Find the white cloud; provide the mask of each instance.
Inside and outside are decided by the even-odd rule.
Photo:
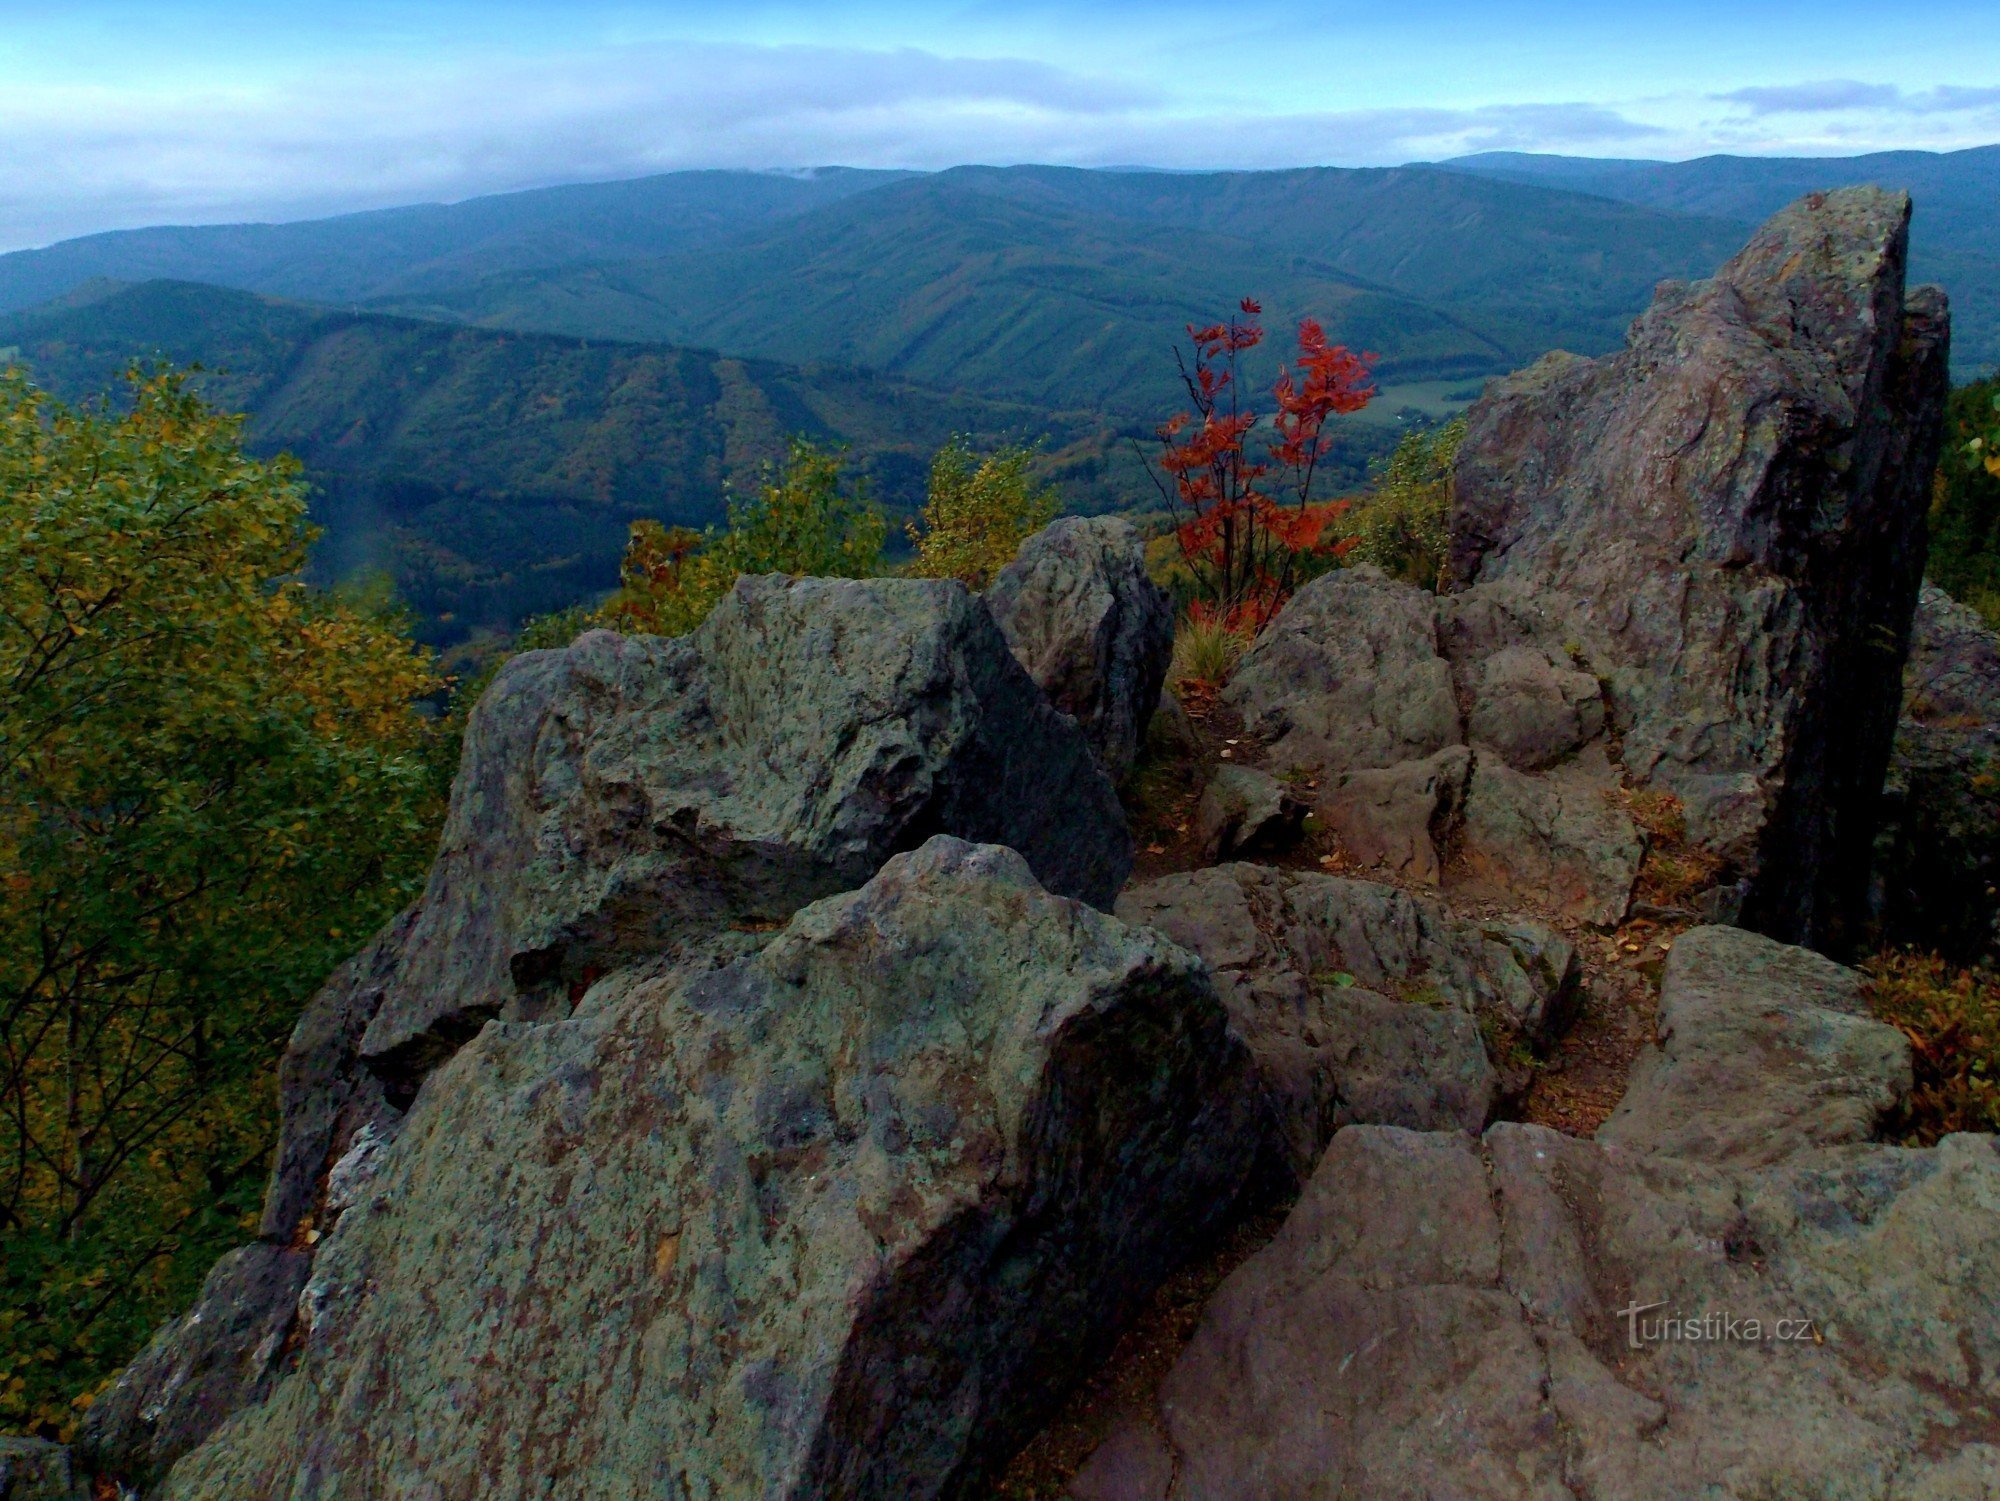
[[[2000,90],[1944,87],[1922,94],[1844,80],[1632,102],[1471,103],[1464,108],[1268,109],[1240,90],[1227,104],[1192,101],[1081,62],[1071,66],[1018,58],[948,56],[915,48],[648,42],[579,45],[538,56],[454,51],[427,65],[330,58],[320,70],[221,85],[191,81],[117,87],[0,77],[0,249],[141,224],[288,218],[693,167],[905,166],[1032,161],[1177,167],[1268,167],[1308,164],[1383,165],[1496,149],[1688,155],[1719,148],[1781,150],[1791,141],[1834,143],[1883,113],[1946,122],[1925,144],[1959,144]],[[1805,132],[1763,124],[1803,113],[1815,123]]]

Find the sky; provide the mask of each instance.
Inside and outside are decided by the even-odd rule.
[[[1499,149],[1678,159],[1715,152],[1820,156],[1902,148],[1951,149],[2000,141],[2000,3],[1668,0],[1654,4],[1409,0],[1377,6],[1117,0],[837,3],[442,0],[427,4],[212,0],[0,0],[0,251],[138,225],[286,219],[695,167],[794,168],[831,164],[933,168],[968,162],[1191,167],[1375,166]]]

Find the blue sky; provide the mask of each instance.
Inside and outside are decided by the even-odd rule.
[[[1409,0],[1378,6],[1138,3],[659,3],[198,3],[194,0],[0,0],[0,250],[128,225],[286,218],[695,166],[946,165],[967,161],[1175,166],[1385,165],[1494,148],[1677,158],[1712,152],[1838,154],[1903,147],[1943,149],[2000,141],[2000,4],[1983,3],[1672,3],[1644,6]]]

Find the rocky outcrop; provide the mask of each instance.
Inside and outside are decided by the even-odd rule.
[[[1641,834],[1613,800],[1620,781],[1601,744],[1605,718],[1597,682],[1538,639],[1551,629],[1536,606],[1510,586],[1442,600],[1364,566],[1324,576],[1298,592],[1241,662],[1223,693],[1274,768],[1307,770],[1321,786],[1315,812],[1351,860],[1481,899],[1533,904],[1607,927],[1623,920],[1646,848]]]
[[[1130,841],[1115,793],[1071,718],[1051,708],[1014,658],[986,609],[955,583],[911,580],[834,581],[746,578],[694,635],[677,641],[590,632],[565,651],[527,653],[509,663],[473,713],[440,851],[423,896],[326,984],[302,1015],[280,1070],[281,1137],[254,1261],[327,1233],[383,1155],[424,1078],[491,1020],[557,1021],[601,975],[637,961],[699,970],[735,957],[809,901],[865,882],[888,857],[940,831],[1001,842],[1019,851],[1051,890],[1107,907],[1130,866]],[[250,1261],[217,1270],[229,1316],[170,1325],[89,1424],[91,1450],[123,1472],[146,1474],[193,1444],[265,1378],[267,1330],[286,1326],[298,1297],[287,1276],[236,1276]]]
[[[265,1397],[278,1375],[282,1346],[291,1327],[313,1260],[305,1251],[260,1242],[227,1254],[212,1268],[192,1309],[162,1331],[87,1413],[78,1448],[93,1472],[114,1474],[129,1482],[149,1485],[236,1411]]]
[[[1075,718],[1105,770],[1116,783],[1130,770],[1160,696],[1172,650],[1175,623],[1172,602],[1146,572],[1143,541],[1135,525],[1121,517],[1060,518],[1025,542],[1015,560],[998,573],[984,597],[1015,655],[1055,707]]]
[[[1089,1501],[1468,1496],[1642,1501],[1714,1494],[1873,1498],[1983,1496],[2000,1486],[2000,1141],[1963,1134],[1925,1151],[1868,1144],[1877,1116],[1908,1083],[1908,1052],[1898,1033],[1858,1016],[1858,977],[1818,955],[1730,928],[1688,932],[1670,954],[1661,1010],[1665,1039],[1594,1143],[1526,1124],[1497,1123],[1482,1136],[1355,1125],[1338,1132],[1276,1238],[1223,1283],[1189,1345],[1144,1410],[1128,1414],[1079,1475],[1072,1493]]]
[[[1955,1136],[1929,1151],[1863,1145],[1815,1151],[1763,1169],[1734,1171],[1583,1142],[1534,1125],[1498,1124],[1481,1138],[1363,1126],[1341,1131],[1278,1237],[1225,1281],[1150,1410],[1115,1433],[1080,1474],[1071,1493],[1089,1501],[1291,1500],[1331,1495],[1678,1501],[1692,1495],[1945,1498],[1992,1495],[2000,1485],[1993,1374],[2000,1355],[2000,1153],[1991,1137]]]
[[[87,1501],[91,1491],[84,1478],[73,1466],[69,1449],[40,1439],[0,1436],[0,1501]]]
[[[576,987],[637,954],[664,952],[740,923],[781,920],[809,900],[864,882],[890,854],[938,831],[1015,847],[1051,890],[1108,907],[1129,868],[1130,844],[1114,791],[1073,726],[1046,704],[979,603],[950,581],[788,579],[744,578],[695,634],[679,639],[588,633],[565,651],[525,654],[509,663],[475,710],[437,861],[361,1051],[379,1070],[418,1069],[492,1017],[525,1018],[561,1012]]]
[[[431,1077],[393,1145],[323,1243],[305,1293],[297,1368],[173,1470],[165,1495],[260,1498],[314,1485],[480,1498],[578,1494],[931,1496],[964,1489],[1008,1452],[1154,1280],[1210,1233],[1231,1206],[1254,1148],[1242,1051],[1199,961],[1162,938],[1043,891],[1014,852],[937,837],[853,892],[808,906],[755,954],[696,974],[639,964],[599,979],[565,1021],[492,1023]]]
[[[1506,583],[1528,591],[1575,644],[1578,663],[1602,682],[1627,777],[1680,797],[1695,841],[1732,858],[1740,869],[1742,921],[1782,939],[1837,946],[1855,937],[1923,554],[1924,522],[1941,431],[1949,325],[1942,295],[1929,288],[1904,295],[1909,199],[1877,188],[1810,195],[1774,217],[1712,280],[1665,287],[1617,354],[1594,362],[1560,354],[1491,387],[1472,411],[1455,472],[1451,574],[1459,591]]]
[[[1659,1044],[1642,1053],[1621,1104],[1597,1134],[1599,1140],[1717,1165],[1762,1166],[1810,1147],[1865,1140],[1911,1089],[1911,1048],[1901,1032],[1870,1018],[1860,975],[1817,954],[1731,927],[1689,930],[1673,943],[1662,979],[1658,1017]]]
[[[1578,963],[1572,946],[1536,923],[1467,921],[1391,886],[1236,863],[1159,880],[1131,888],[1117,904],[1120,918],[1157,929],[1207,962],[1234,1026],[1249,1047],[1267,1135],[1261,1178],[1284,1189],[1305,1181],[1334,1129],[1351,1122],[1384,1122],[1428,1129],[1480,1130],[1491,1117],[1503,1090],[1509,1043],[1543,1046],[1569,1024],[1577,998]],[[1489,1058],[1489,1037],[1504,1056]]]
[[[1904,704],[1886,789],[1884,830],[1878,842],[1875,901],[1878,930],[1886,941],[1938,950],[1961,962],[2000,964],[2000,640],[1973,611],[1926,584],[1918,601],[1904,681]]]
[[[1279,771],[1301,764],[1322,782],[1322,818],[1354,856],[1451,889],[1457,859],[1481,890],[1607,925],[1626,915],[1645,841],[1617,804],[1621,786],[1670,794],[1681,802],[1690,839],[1728,865],[1712,908],[1780,938],[1839,949],[1857,937],[1942,421],[1949,320],[1938,292],[1905,292],[1908,198],[1868,187],[1808,197],[1775,217],[1711,280],[1664,287],[1618,353],[1595,361],[1559,354],[1490,387],[1471,412],[1455,471],[1450,593],[1440,600],[1357,567],[1303,588],[1240,665],[1226,693]]]

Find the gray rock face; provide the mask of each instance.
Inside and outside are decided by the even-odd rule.
[[[1603,927],[1616,926],[1627,912],[1645,851],[1644,840],[1627,815],[1607,796],[1619,786],[1616,773],[1598,750],[1537,776],[1517,772],[1499,756],[1476,753],[1464,797],[1458,844],[1466,864],[1456,887],[1469,895],[1506,898],[1532,895],[1539,904]]]
[[[69,1450],[60,1445],[33,1438],[0,1436],[0,1501],[87,1501],[89,1489],[82,1476],[73,1469]]]
[[[1272,766],[1309,765],[1326,785],[1324,817],[1357,857],[1450,885],[1450,852],[1463,851],[1477,885],[1607,925],[1624,917],[1644,844],[1628,818],[1597,795],[1622,783],[1669,791],[1682,802],[1691,839],[1730,862],[1731,902],[1748,926],[1837,949],[1858,938],[1902,664],[1924,547],[1924,519],[1942,426],[1949,316],[1934,289],[1904,294],[1909,200],[1873,188],[1810,196],[1773,218],[1713,280],[1664,288],[1617,355],[1594,361],[1560,354],[1491,387],[1472,411],[1454,476],[1452,595],[1438,601],[1364,567],[1304,588],[1240,665],[1226,696],[1269,747]],[[1452,787],[1443,753],[1465,744],[1466,780]],[[1573,768],[1614,747],[1618,762],[1580,779]]]
[[[1577,997],[1578,965],[1572,947],[1536,923],[1470,923],[1390,886],[1239,863],[1161,879],[1130,889],[1117,905],[1120,918],[1156,929],[1207,961],[1233,1023],[1250,1048],[1269,1130],[1262,1172],[1282,1184],[1303,1182],[1336,1127],[1358,1121],[1477,1131],[1490,1119],[1501,1088],[1481,1032],[1545,1043],[1569,1024]]]
[[[2000,641],[1974,612],[1927,584],[1920,595],[1904,679],[1904,707],[1888,778],[1885,825],[1877,850],[1876,919],[1886,941],[1939,950],[1961,962],[2000,964]]]
[[[890,855],[943,830],[1016,847],[1052,890],[1107,906],[1130,866],[1130,841],[1115,793],[1072,720],[1050,707],[1012,655],[986,609],[955,584],[907,580],[835,581],[747,578],[696,634],[679,641],[590,633],[566,651],[529,653],[508,664],[474,713],[440,851],[424,896],[330,979],[302,1016],[280,1070],[281,1136],[261,1230],[266,1243],[217,1269],[230,1317],[172,1324],[91,1423],[92,1451],[137,1475],[192,1445],[263,1378],[265,1334],[297,1299],[276,1276],[246,1276],[307,1232],[324,1235],[367,1188],[423,1079],[491,1019],[560,1019],[601,974],[639,960],[700,970],[763,942],[759,935],[812,899],[864,882]]]
[[[1196,834],[1210,859],[1280,852],[1297,843],[1308,808],[1285,785],[1268,774],[1249,767],[1227,764],[1218,767],[1204,790],[1196,812]]]
[[[1926,1151],[1861,1141],[1909,1076],[1901,1035],[1862,1016],[1858,977],[1819,955],[1731,928],[1686,933],[1671,951],[1661,1005],[1664,1040],[1594,1143],[1528,1125],[1494,1124],[1481,1138],[1359,1125],[1338,1132],[1278,1236],[1224,1283],[1150,1409],[1106,1441],[1075,1482],[1078,1498],[1508,1497],[1659,1501],[1689,1496],[1942,1497],[1994,1494],[2000,1479],[1994,1412],[2000,1393],[2000,1140],[1957,1135]]]
[[[1903,195],[1863,187],[1807,197],[1775,217],[1710,281],[1664,287],[1618,354],[1594,362],[1560,354],[1492,387],[1473,409],[1455,473],[1453,578],[1458,589],[1508,584],[1532,594],[1575,642],[1578,659],[1602,682],[1628,776],[1682,796],[1697,840],[1736,859],[1746,880],[1743,921],[1776,937],[1838,947],[1855,937],[1899,695],[1898,683],[1923,554],[1924,519],[1941,430],[1949,317],[1937,291],[1904,292],[1909,202]],[[1514,686],[1556,718],[1569,683]]]
[[[1732,927],[1692,929],[1674,941],[1662,979],[1658,1019],[1659,1043],[1641,1055],[1624,1098],[1597,1135],[1603,1141],[1717,1165],[1762,1166],[1807,1148],[1867,1140],[1883,1115],[1905,1098],[1911,1086],[1911,1048],[1901,1032],[1869,1018],[1860,975],[1821,956]]]
[[[1623,920],[1644,855],[1643,837],[1608,796],[1620,783],[1600,744],[1606,721],[1597,681],[1545,640],[1554,628],[1531,598],[1511,584],[1440,599],[1365,567],[1323,576],[1298,593],[1244,658],[1225,693],[1252,732],[1272,740],[1265,758],[1274,767],[1306,766],[1323,783],[1316,812],[1353,860],[1474,896],[1529,903],[1607,926]]]
[[[997,574],[984,598],[1015,656],[1056,707],[1077,720],[1098,759],[1116,783],[1130,770],[1161,692],[1172,651],[1175,622],[1172,601],[1146,573],[1143,540],[1131,522],[1121,517],[1059,518],[1024,544],[1015,560]]]
[[[1952,1497],[1995,1495],[2000,1478],[1992,1415],[2000,1348],[2000,1152],[1990,1137],[1952,1136],[1930,1151],[1861,1145],[1813,1151],[1762,1169],[1732,1171],[1584,1142],[1536,1126],[1496,1124],[1481,1139],[1357,1125],[1339,1133],[1279,1236],[1225,1281],[1149,1413],[1107,1442],[1078,1478],[1072,1494],[1095,1501],[1192,1501],[1196,1498],[1453,1497],[1674,1501],[1691,1496]]]
[[[431,1077],[373,1177],[326,1237],[302,1300],[303,1349],[275,1390],[175,1466],[164,1495],[208,1498],[420,1492],[435,1497],[924,1496],[964,1490],[1011,1451],[1147,1288],[1229,1211],[1255,1147],[1244,1053],[1198,960],[1163,939],[1043,891],[1014,852],[937,837],[854,892],[808,906],[755,955],[698,974],[641,963],[599,979],[567,1020],[492,1023]]]
[[[637,955],[671,950],[741,923],[781,920],[810,900],[866,881],[889,855],[939,831],[1017,848],[1051,890],[1108,907],[1130,866],[1130,841],[1115,793],[1073,724],[1051,709],[1013,658],[987,611],[953,582],[745,578],[694,635],[676,640],[589,633],[565,651],[526,654],[509,663],[474,713],[438,859],[360,1052],[381,1072],[421,1071],[490,1019],[557,1015],[592,977]]]
[[[255,1244],[227,1254],[212,1269],[192,1310],[159,1332],[148,1347],[90,1409],[79,1436],[78,1451],[94,1473],[113,1475],[130,1484],[151,1485],[181,1456],[209,1436],[229,1414],[266,1396],[277,1377],[281,1347],[292,1322],[313,1260],[305,1252],[268,1244]]]
[[[1391,580],[1370,564],[1324,575],[1299,591],[1236,666],[1222,699],[1242,714],[1248,731],[1270,742],[1269,761],[1277,769],[1306,766],[1328,777],[1425,758],[1463,739],[1450,671],[1437,649],[1436,601],[1432,595]]]

